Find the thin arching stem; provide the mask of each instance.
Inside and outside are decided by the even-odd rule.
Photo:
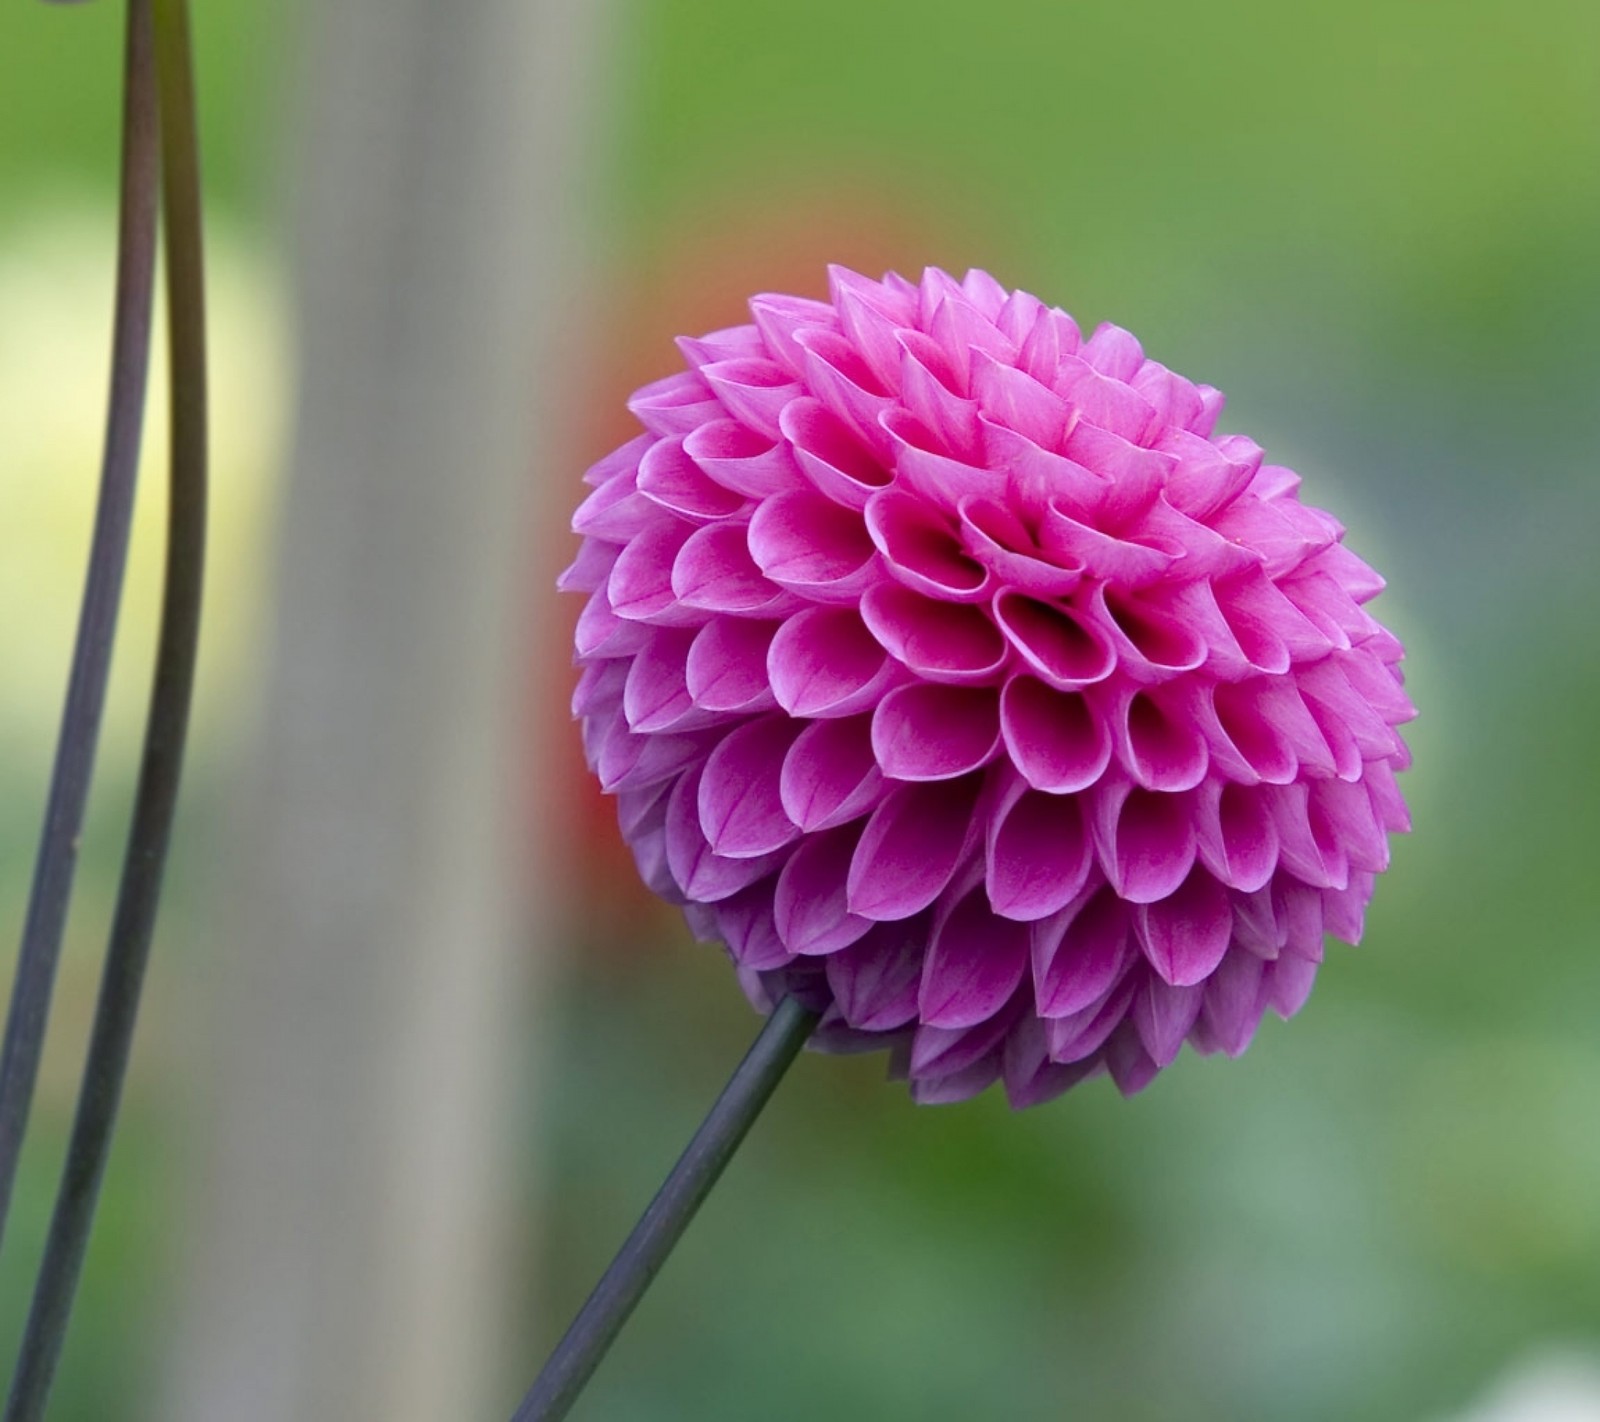
[[[45,1253],[5,1414],[6,1422],[32,1422],[42,1417],[80,1274],[125,1078],[177,800],[197,656],[205,539],[207,475],[207,406],[204,301],[198,149],[187,0],[154,0],[154,34],[159,97],[171,387],[171,462],[165,585],[156,666],[138,788],[83,1084]]]
[[[817,1017],[792,998],[784,998],[774,1009],[748,1052],[673,1169],[568,1330],[512,1418],[512,1422],[557,1422],[564,1418],[816,1025]]]
[[[148,372],[159,183],[158,119],[149,0],[130,0],[127,18],[123,145],[111,383],[99,496],[80,617],[56,755],[0,1057],[0,1238],[4,1230],[36,1080],[77,860],[77,852],[98,741],[129,541]]]

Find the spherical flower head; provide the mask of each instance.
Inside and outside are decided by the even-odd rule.
[[[1240,1054],[1268,1007],[1287,1018],[1306,1000],[1328,933],[1355,943],[1391,833],[1409,827],[1394,774],[1409,758],[1395,727],[1415,714],[1402,688],[1401,644],[1364,609],[1383,581],[1342,543],[1342,525],[1298,498],[1299,479],[1244,436],[1213,433],[1223,397],[1147,359],[1133,335],[1106,324],[1085,341],[1070,316],[979,271],[877,281],[834,267],[829,302],[766,294],[750,301],[751,323],[679,341],[688,368],[637,391],[628,405],[645,431],[594,466],[573,526],[584,541],[562,586],[589,595],[575,633],[583,741],[647,883],[682,908],[699,937],[725,944],[758,1008],[790,993],[822,1014],[816,1042],[834,1050],[887,1047],[918,1101],[956,1101],[1001,1080],[1013,1105],[1035,1104],[1103,1071],[1128,1093],[1144,1087],[1182,1048]]]

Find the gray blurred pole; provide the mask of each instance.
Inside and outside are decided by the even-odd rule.
[[[188,1257],[165,1417],[185,1422],[400,1422],[494,1416],[515,1400],[502,1346],[516,1300],[512,1146],[525,1138],[526,1018],[539,909],[553,891],[528,848],[530,609],[554,574],[536,563],[537,497],[567,501],[575,481],[557,477],[546,427],[563,390],[551,333],[570,300],[580,120],[597,85],[600,5],[594,0],[346,0],[304,8],[307,78],[296,116],[298,402],[259,728],[212,921],[218,987],[198,1181],[182,1226]]]

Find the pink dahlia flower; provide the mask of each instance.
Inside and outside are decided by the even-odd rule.
[[[589,595],[575,635],[581,675],[574,701],[591,766],[619,803],[621,827],[649,886],[682,907],[698,936],[725,944],[758,1008],[790,993],[822,1014],[816,1042],[837,1051],[886,1046],[918,1101],[960,1100],[1001,1079],[1013,1105],[1033,1104],[1106,1070],[1125,1093],[1142,1089],[1182,1048],[1241,1053],[1267,1007],[1287,1017],[1307,999],[1327,932],[1354,943],[1392,832],[1409,827],[1395,775],[1409,759],[1395,727],[1415,714],[1402,688],[1401,643],[1363,609],[1383,581],[1342,544],[1343,526],[1298,498],[1299,479],[1244,436],[1212,433],[1223,397],[1147,359],[1133,335],[1107,324],[1086,341],[1070,316],[981,272],[875,280],[835,267],[829,302],[766,294],[749,302],[753,322],[680,342],[688,368],[637,391],[629,406],[645,431],[594,466],[573,525],[584,541],[562,585]]]

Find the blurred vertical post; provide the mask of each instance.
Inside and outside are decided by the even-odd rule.
[[[213,918],[218,996],[196,1204],[183,1223],[189,1257],[166,1416],[186,1422],[492,1417],[512,1400],[500,1344],[517,1313],[512,1182],[530,1059],[526,1014],[541,911],[553,893],[528,836],[531,609],[552,583],[539,536],[574,483],[557,475],[549,431],[562,375],[552,337],[576,280],[573,222],[587,99],[595,89],[604,5],[591,0],[348,0],[303,9],[306,66],[300,104],[285,107],[295,171],[298,409],[283,513],[260,722]]]

